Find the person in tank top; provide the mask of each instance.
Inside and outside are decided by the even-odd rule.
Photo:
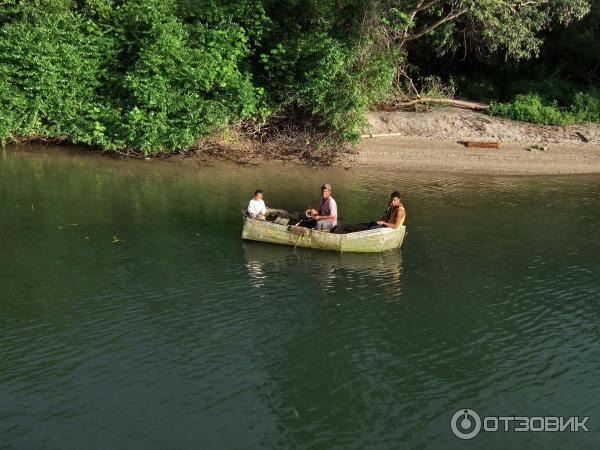
[[[404,207],[401,202],[400,196],[399,192],[395,191],[391,195],[390,202],[384,214],[380,220],[369,223],[369,229],[387,228],[399,228],[404,222],[406,215]]]

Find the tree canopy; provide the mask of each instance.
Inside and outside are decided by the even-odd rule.
[[[111,150],[134,148],[148,154],[191,147],[196,140],[243,121],[263,122],[292,110],[297,120],[309,119],[345,139],[356,139],[364,122],[365,110],[388,96],[399,71],[404,71],[415,53],[428,52],[440,58],[459,54],[481,59],[496,57],[499,61],[524,60],[538,57],[551,30],[566,30],[570,24],[577,23],[590,11],[590,0],[244,0],[5,0],[0,6],[0,138],[4,142],[21,137],[62,138]],[[570,34],[564,39],[581,40],[580,36]]]

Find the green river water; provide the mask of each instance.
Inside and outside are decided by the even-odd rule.
[[[26,146],[0,150],[0,449],[459,449],[563,449],[600,447],[600,176],[506,177],[311,168],[288,165],[244,166],[188,160],[122,160],[70,150]],[[339,254],[241,241],[241,211],[256,188],[263,188],[267,205],[300,211],[317,202],[321,183],[331,182],[342,220],[361,221],[376,219],[394,188],[401,191],[407,211],[407,236],[400,252],[372,255]],[[459,408],[472,408],[483,416],[589,416],[586,432],[482,432],[472,440],[460,440],[451,432],[450,419]]]

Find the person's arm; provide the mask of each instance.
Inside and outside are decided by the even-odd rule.
[[[330,220],[337,221],[337,214],[338,216],[337,208],[337,204],[334,199],[332,202],[332,204],[330,210]]]
[[[265,202],[264,204],[264,200],[263,202],[262,200],[261,207],[259,214],[264,215],[266,215],[267,212]]]
[[[322,213],[320,204],[319,207],[315,208],[317,210],[317,214],[313,215],[313,217],[311,217],[315,220],[318,220],[322,218],[321,213]]]
[[[251,199],[249,202],[247,209],[248,213],[251,216],[249,217],[254,217],[256,216],[256,212],[254,207],[254,203],[255,203],[254,199]]]

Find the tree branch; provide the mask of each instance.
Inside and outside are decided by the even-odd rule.
[[[446,16],[442,18],[430,25],[425,27],[419,31],[412,35],[408,36],[405,40],[406,41],[417,39],[430,32],[441,25],[447,22],[455,19],[460,16],[464,14],[468,11],[468,8],[463,8],[462,10],[455,12],[451,12]]]
[[[486,110],[488,107],[488,105],[480,103],[459,100],[444,98],[419,98],[414,100],[406,102],[395,103],[391,106],[394,108],[407,108],[415,106],[418,104],[443,104],[467,109],[478,110]]]
[[[436,4],[438,4],[443,0],[431,0],[427,3],[426,0],[420,0],[416,5],[414,9],[409,13],[410,18],[413,23],[415,18],[418,13],[424,10],[428,9]],[[401,36],[401,41],[403,45],[406,40],[409,34],[410,26],[406,26],[403,30]]]
[[[442,0],[432,0],[426,3],[424,2],[426,1],[422,0],[416,6],[410,13],[410,16],[413,20],[414,18],[418,12],[425,10],[438,3]]]

